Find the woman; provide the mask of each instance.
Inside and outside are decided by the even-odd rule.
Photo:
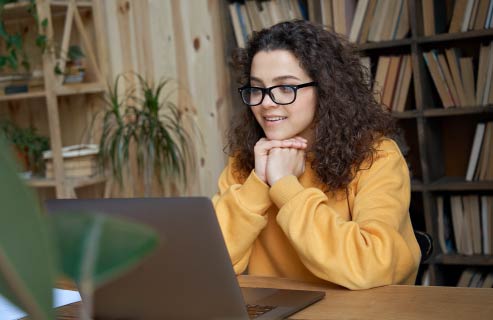
[[[392,118],[376,101],[368,85],[367,75],[352,47],[338,35],[306,21],[293,21],[278,24],[253,35],[246,48],[239,50],[236,60],[241,71],[243,86],[239,91],[246,106],[241,118],[233,125],[229,140],[230,161],[219,179],[219,192],[213,199],[218,218],[235,270],[239,274],[248,269],[248,274],[289,278],[307,281],[329,282],[352,289],[362,289],[391,284],[414,284],[420,259],[420,252],[409,217],[410,181],[406,163],[395,142],[390,138],[396,130]]]

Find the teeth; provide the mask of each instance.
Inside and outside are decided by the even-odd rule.
[[[286,117],[272,117],[266,118],[268,117],[264,118],[268,121],[278,121],[286,119]]]

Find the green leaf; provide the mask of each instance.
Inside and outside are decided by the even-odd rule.
[[[41,25],[44,29],[45,28],[48,26],[48,19],[46,18],[42,20]]]
[[[92,278],[96,285],[101,284],[110,279],[117,276],[136,264],[157,246],[158,238],[153,230],[145,226],[106,215],[90,214],[83,214],[75,212],[66,212],[52,215],[50,219],[58,245],[59,254],[62,258],[62,271],[71,278],[80,283],[85,279]],[[90,274],[86,274],[89,270]]]
[[[46,47],[47,41],[47,36],[45,35],[38,34],[35,41],[36,46],[43,50],[44,51]]]
[[[41,215],[37,202],[31,192],[19,178],[15,168],[14,161],[10,154],[10,149],[0,136],[0,201],[2,205],[0,217],[0,292],[15,304],[23,309],[35,319],[55,319],[52,307],[52,291],[55,281],[55,258],[51,240]]]
[[[7,40],[9,36],[5,29],[4,23],[0,22],[0,37],[4,39],[5,40]]]
[[[15,34],[11,36],[10,35],[8,43],[13,47],[15,47],[20,50],[22,50],[22,38],[20,34]]]

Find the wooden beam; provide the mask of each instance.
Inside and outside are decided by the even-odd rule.
[[[74,18],[75,6],[75,1],[70,1],[67,8],[66,18],[63,33],[61,49],[59,63],[58,61],[59,68],[63,74],[57,76],[57,83],[59,86],[63,84],[64,77],[63,75],[65,71],[66,63],[68,56],[67,57],[69,47],[70,37]]]
[[[100,83],[101,82],[105,82],[99,68],[98,61],[95,56],[93,48],[86,31],[81,17],[76,6],[74,10],[75,16],[75,21],[76,25],[81,37],[85,50],[90,62],[91,62]],[[75,0],[69,0],[72,2],[75,4]]]

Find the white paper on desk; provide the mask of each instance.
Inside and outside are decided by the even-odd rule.
[[[0,294],[0,320],[10,320],[19,319],[28,315]],[[53,289],[53,304],[54,308],[62,306],[68,304],[76,302],[81,301],[81,297],[78,291],[57,289]]]

